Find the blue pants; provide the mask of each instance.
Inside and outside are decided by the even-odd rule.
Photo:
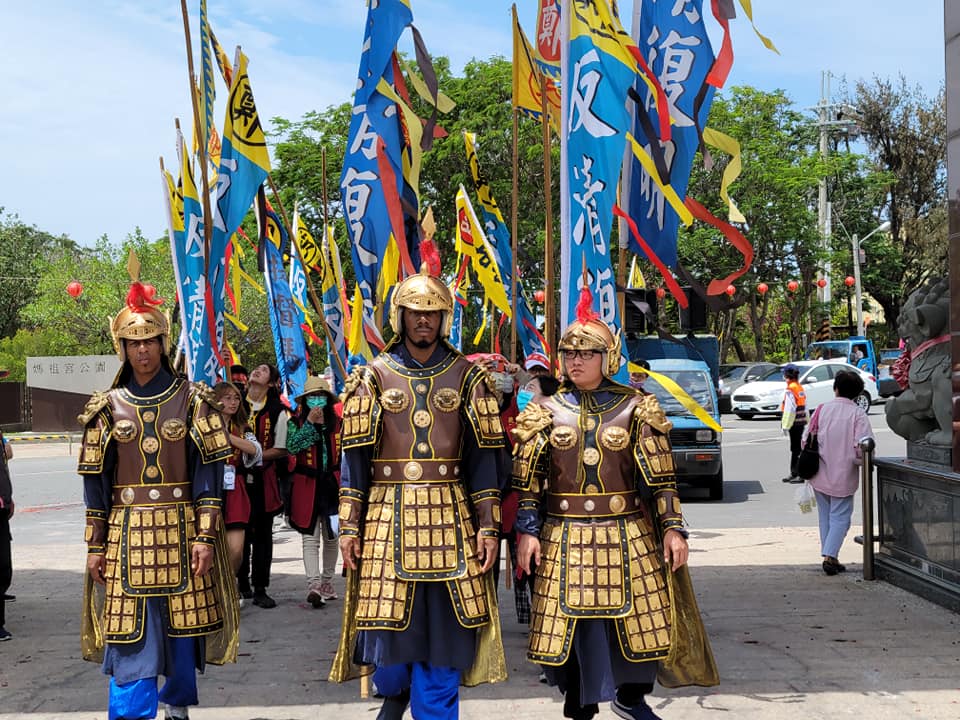
[[[837,497],[831,496],[815,491],[819,518],[821,549],[822,555],[837,558],[841,546],[850,527],[853,508],[854,496]]]
[[[198,697],[195,664],[195,654],[196,640],[192,638],[177,638],[170,641],[174,651],[172,661],[173,673],[167,677],[162,689],[158,692],[156,677],[143,678],[119,685],[111,676],[109,696],[109,720],[140,720],[156,717],[159,702],[180,707],[198,704]]]
[[[377,668],[373,679],[380,693],[386,696],[400,695],[405,689],[410,689],[410,698],[411,712],[414,720],[456,720],[459,716],[459,695],[460,673],[458,669],[433,666],[426,663],[419,662],[403,665],[397,665]]]

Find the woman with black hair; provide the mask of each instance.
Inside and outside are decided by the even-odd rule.
[[[251,570],[249,579],[243,566],[238,580],[242,598],[252,596],[254,604],[265,609],[276,607],[276,603],[266,592],[269,585],[272,560],[273,520],[283,507],[279,485],[279,472],[285,472],[287,423],[290,415],[279,395],[280,373],[274,365],[260,364],[251,372],[248,379],[247,394],[250,421],[262,449],[262,466],[249,469],[247,476],[247,489],[251,505],[248,541],[251,546]],[[252,581],[253,593],[249,589]]]

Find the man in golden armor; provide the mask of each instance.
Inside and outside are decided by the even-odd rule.
[[[396,286],[390,306],[390,324],[397,336],[371,364],[356,369],[348,379],[344,396],[340,504],[340,547],[349,575],[340,644],[330,679],[340,682],[359,673],[352,663],[376,666],[376,686],[386,697],[381,718],[400,718],[408,700],[416,720],[458,718],[458,686],[503,679],[506,673],[491,569],[497,558],[500,524],[500,478],[507,474],[498,459],[505,442],[496,399],[486,372],[468,361],[447,342],[454,302],[448,288],[424,269]]]
[[[528,657],[543,667],[549,684],[558,686],[565,696],[564,715],[575,720],[588,720],[597,714],[599,701],[613,700],[613,712],[629,720],[654,720],[658,718],[643,699],[652,690],[660,659],[667,658],[671,644],[671,596],[666,565],[674,572],[688,561],[688,549],[674,475],[669,433],[671,426],[654,397],[611,380],[620,365],[620,341],[590,308],[592,301],[587,290],[581,298],[576,321],[569,326],[558,343],[563,381],[556,395],[534,397],[517,419],[512,486],[521,493],[516,528],[521,532],[517,562],[524,571],[535,575]]]
[[[93,395],[78,420],[85,427],[78,471],[83,477],[86,509],[87,574],[84,592],[82,647],[85,660],[102,661],[103,672],[110,676],[109,719],[156,718],[159,702],[165,702],[167,720],[187,719],[189,706],[198,704],[196,669],[203,671],[205,660],[218,663],[236,660],[238,604],[221,532],[221,491],[224,460],[232,455],[221,417],[208,387],[192,384],[175,375],[168,359],[169,324],[152,287],[133,282],[125,306],[113,320],[110,332],[123,365],[110,391]],[[157,677],[161,674],[167,679],[158,694]]]

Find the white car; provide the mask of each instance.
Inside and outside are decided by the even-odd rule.
[[[864,381],[864,391],[854,401],[868,413],[870,404],[878,398],[879,394],[874,376],[847,363],[837,360],[817,361],[805,360],[792,362],[800,371],[799,380],[804,389],[808,416],[819,405],[835,397],[833,389],[834,376],[840,371],[857,372]],[[780,366],[762,379],[742,385],[734,393],[731,399],[731,409],[741,420],[759,415],[781,415],[781,405],[786,387],[782,372],[784,366]]]

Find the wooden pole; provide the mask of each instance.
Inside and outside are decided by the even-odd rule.
[[[511,296],[512,300],[512,318],[510,339],[510,358],[512,363],[517,363],[517,331],[519,319],[518,314],[518,126],[518,112],[513,108],[512,172],[511,236],[512,254]]]
[[[326,147],[321,147],[321,166],[322,188],[322,203],[323,205],[322,212],[324,228],[324,233],[326,233],[326,229],[328,222],[328,213],[326,183]]]
[[[192,52],[192,45],[186,0],[181,0],[181,6],[185,39],[190,91],[194,120],[194,125],[201,138],[199,150],[202,188],[201,195],[204,217],[205,267],[205,276],[209,278],[210,249],[213,226],[208,187],[208,173],[207,169],[208,161],[207,149],[203,140],[204,134],[202,127],[196,88],[195,76]]]
[[[306,267],[304,266],[302,257],[297,252],[297,261],[301,266],[307,280],[306,285],[311,304],[321,321],[320,325],[325,338],[333,349],[333,343],[326,322],[325,314],[323,310],[322,304],[317,296]],[[285,210],[271,175],[268,175],[267,180],[289,234],[291,226]],[[335,360],[339,369],[344,377],[348,374],[338,353],[334,351],[331,354]]]
[[[546,296],[544,305],[546,338],[550,353],[551,369],[555,368],[555,362],[557,357],[555,343],[555,304],[554,262],[552,242],[553,227],[552,208],[551,151],[551,141],[545,78],[541,74],[540,81],[544,155],[545,222],[545,274]]]

